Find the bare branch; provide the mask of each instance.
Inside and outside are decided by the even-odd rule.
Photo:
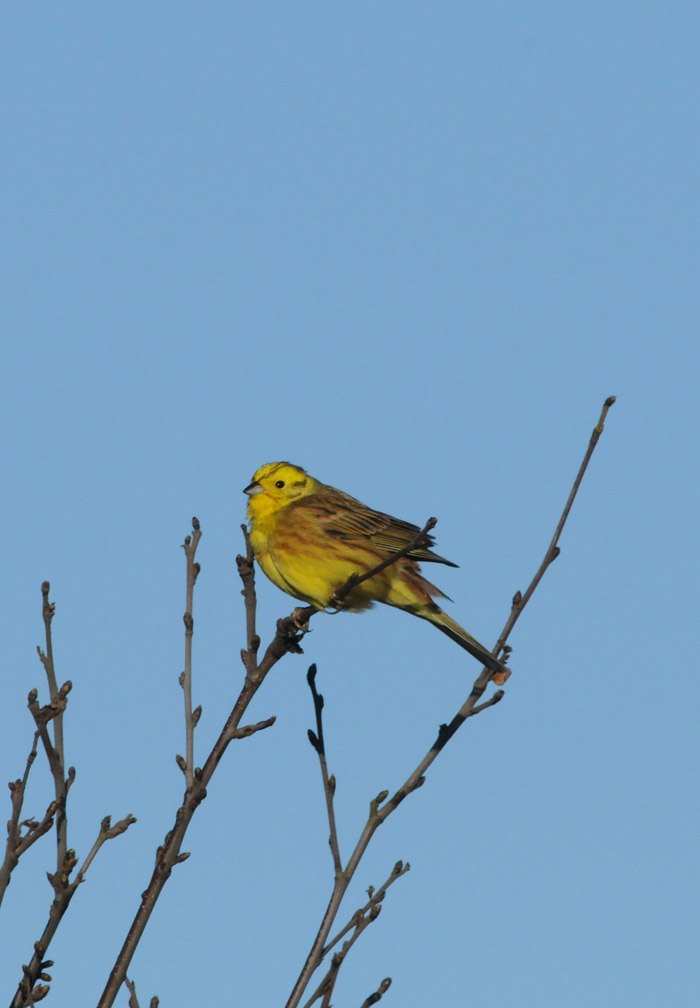
[[[55,604],[49,601],[50,583],[46,581],[41,585],[42,599],[42,613],[45,629],[45,653],[38,651],[47,676],[51,704],[56,710],[54,717],[52,754],[47,753],[52,774],[54,779],[56,806],[57,868],[64,862],[67,846],[67,830],[66,807],[67,787],[64,778],[65,759],[63,729],[63,714],[67,701],[67,695],[70,690],[70,683],[65,684],[59,691],[55,673],[52,638],[52,621],[55,614]]]
[[[276,722],[276,715],[257,723],[239,727],[232,731],[231,735],[231,739],[240,739],[249,737],[257,732],[270,727]]]
[[[11,874],[17,864],[22,853],[51,828],[55,811],[55,801],[50,804],[41,822],[33,820],[20,821],[29,773],[36,758],[39,735],[38,729],[34,734],[32,746],[27,758],[22,778],[9,782],[8,786],[11,794],[12,815],[7,824],[7,839],[4,859],[0,871],[0,906],[10,880]],[[22,826],[28,831],[22,836]]]
[[[174,824],[156,853],[156,861],[151,880],[142,895],[140,904],[98,1004],[98,1008],[108,1008],[113,1004],[154,907],[174,867],[184,861],[189,855],[181,850],[185,835],[196,809],[206,796],[209,783],[229,744],[234,740],[250,737],[274,724],[275,717],[250,725],[241,725],[242,718],[270,668],[282,655],[293,649],[292,636],[298,635],[298,629],[292,634],[287,629],[293,618],[278,622],[285,625],[278,632],[263,661],[257,666],[257,653],[260,642],[255,629],[256,608],[252,551],[248,540],[248,556],[237,558],[246,606],[246,649],[241,653],[246,670],[244,685],[202,769],[192,768],[192,778],[185,791],[182,803],[176,813]],[[187,770],[187,760],[178,756],[178,766]]]
[[[195,583],[201,567],[195,561],[195,554],[202,534],[198,518],[192,517],[192,534],[186,537],[183,546],[186,559],[186,607],[183,619],[185,626],[185,655],[184,670],[181,681],[184,695],[186,736],[185,776],[188,787],[192,785],[194,762],[194,730],[196,723],[192,707],[192,641],[194,628],[193,611],[193,596]]]
[[[190,822],[200,802],[205,798],[210,780],[231,741],[249,736],[272,725],[275,719],[271,718],[257,724],[240,727],[240,722],[249,704],[272,667],[287,653],[301,653],[300,642],[308,628],[308,621],[317,610],[313,607],[298,608],[288,617],[278,620],[276,634],[258,664],[257,659],[260,643],[256,630],[256,599],[254,583],[254,557],[246,527],[242,526],[247,548],[245,557],[237,556],[237,565],[242,582],[246,613],[246,648],[241,653],[246,672],[244,685],[222,730],[201,770],[194,769],[191,783],[187,785],[182,804],[177,812],[174,825],[158,850],[154,871],[97,1007],[110,1008],[124,979],[139,941],[158,898],[174,867],[183,860],[180,849]],[[425,529],[406,548],[365,575],[370,576],[397,560],[420,542],[423,536],[433,525],[429,522]],[[357,582],[352,579],[338,590],[341,598]],[[177,757],[178,766],[186,773],[189,765],[186,758]],[[186,645],[191,636],[186,621]],[[187,674],[187,659],[182,681],[184,685]]]
[[[88,870],[98,851],[105,842],[125,832],[132,825],[138,820],[130,814],[112,826],[110,816],[103,817],[98,835],[75,878],[73,885],[76,887],[82,883]]]
[[[468,718],[500,702],[505,692],[498,690],[486,701],[478,703],[493,676],[493,671],[485,667],[475,681],[470,694],[448,725],[441,725],[434,743],[401,787],[387,800],[388,792],[383,792],[371,802],[368,819],[342,874],[337,875],[329,903],[306,961],[285,1008],[297,1008],[311,977],[322,961],[329,932],[348,886],[376,830],[407,796],[423,785],[427,770],[448,742]],[[593,432],[587,449],[544,559],[524,595],[516,594],[509,618],[492,653],[497,656],[502,650],[508,651],[506,641],[513,626],[538,585],[545,571],[559,553],[558,542],[592,453],[600,437],[608,410],[616,399],[610,396],[605,402],[600,418]],[[334,962],[314,995],[314,999],[332,989],[342,960],[342,950],[334,958]],[[350,580],[335,596],[342,597],[351,589]],[[432,527],[431,520],[419,535],[423,535]],[[414,549],[416,544],[411,543],[407,549]],[[372,577],[376,569],[366,575]]]
[[[125,977],[124,982],[130,994],[128,1004],[128,1008],[141,1008],[137,996],[135,983]],[[158,1008],[159,1004],[159,998],[155,996],[150,999],[149,1008]]]
[[[56,873],[47,875],[54,893],[46,926],[40,938],[34,945],[34,953],[29,964],[22,967],[23,974],[10,1008],[24,1008],[41,1000],[48,994],[50,978],[46,971],[53,963],[44,957],[64,915],[95,854],[104,841],[125,831],[134,819],[130,816],[111,827],[109,817],[102,822],[98,838],[75,879],[69,880],[77,862],[75,851],[67,848],[66,799],[75,777],[75,769],[71,766],[65,775],[65,766],[62,717],[72,685],[69,680],[59,688],[56,680],[51,633],[51,625],[55,608],[48,598],[50,587],[47,581],[42,586],[42,610],[46,633],[46,651],[37,649],[48,678],[51,703],[40,707],[36,688],[31,690],[28,697],[28,707],[36,725],[33,748],[28,758],[23,779],[10,785],[13,796],[13,818],[9,823],[14,840],[14,857],[18,857],[42,835],[48,831],[56,816],[57,848],[64,853],[58,862]],[[39,738],[43,744],[53,778],[56,797],[49,805],[41,822],[28,820],[18,825],[27,827],[26,835],[20,836],[16,829],[30,768],[35,758]],[[54,735],[53,741],[47,728],[52,722]]]
[[[389,988],[392,982],[391,978],[386,977],[380,984],[376,991],[367,998],[362,1004],[361,1008],[370,1008],[379,1001]]]
[[[355,925],[356,919],[367,915],[383,901],[386,892],[391,885],[410,870],[410,863],[398,861],[394,866],[386,881],[376,890],[372,886],[368,890],[369,898],[365,905],[356,911],[345,926],[330,940],[324,948],[322,953],[324,957]]]
[[[241,593],[244,597],[246,616],[246,650],[242,652],[243,659],[247,674],[251,676],[257,672],[257,655],[260,644],[260,639],[256,632],[256,622],[257,600],[255,588],[254,556],[246,524],[241,525],[246,547],[246,553],[245,557],[238,555],[236,559],[239,574],[243,583],[243,588]]]
[[[334,775],[329,777],[326,758],[322,716],[324,700],[322,695],[317,692],[315,682],[317,669],[314,663],[309,668],[307,674],[307,681],[312,693],[316,720],[316,733],[309,731],[308,737],[319,758],[329,825],[329,841],[336,878],[342,871],[342,866],[334,807],[334,799],[336,783]]]
[[[141,1008],[137,996],[135,982],[130,981],[128,977],[125,977],[124,982],[129,992],[128,1008]]]
[[[558,543],[591,457],[603,431],[608,412],[616,400],[616,396],[610,396],[605,401],[598,421],[592,432],[587,448],[554,533],[543,560],[524,594],[517,592],[514,596],[510,615],[496,645],[497,648],[503,646],[516,622],[533,594],[548,567],[560,554]]]

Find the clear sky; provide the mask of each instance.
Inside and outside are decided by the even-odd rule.
[[[405,1007],[471,1004],[486,1008],[696,1005],[698,988],[697,625],[699,210],[698,7],[691,3],[275,3],[6,4],[2,16],[2,395],[4,700],[0,736],[3,781],[20,776],[33,731],[25,694],[43,678],[33,647],[41,641],[40,581],[52,581],[58,678],[74,681],[66,727],[68,758],[78,769],[70,800],[70,844],[84,857],[104,814],[138,816],[138,825],[102,850],[51,947],[54,1008],[96,1003],[183,790],[174,755],[185,747],[181,691],[184,567],[180,545],[194,513],[203,526],[196,605],[195,701],[203,704],[196,761],[202,763],[239,690],[244,623],[234,556],[242,548],[243,488],[261,463],[288,458],[377,508],[419,523],[436,514],[439,551],[461,565],[429,572],[455,601],[448,611],[489,646],[541,559],[605,396],[618,396],[561,543],[562,552],[511,638],[513,674],[503,703],[468,724],[437,761],[426,783],[378,833],[348,902],[348,915],[401,857],[412,864],[345,965],[334,1003],[357,1007],[387,974],[395,981],[383,1004]],[[131,969],[143,1004],[156,992],[168,1008],[218,1003],[243,1008],[284,1004],[328,896],[332,870],[318,764],[305,736],[314,716],[303,674],[317,661],[344,855],[355,842],[372,796],[400,784],[468,693],[478,665],[429,625],[382,606],[365,616],[317,617],[303,657],[289,657],[268,677],[249,718],[278,717],[274,728],[230,748],[185,843],[192,856],[170,879]],[[17,868],[0,919],[0,978],[8,1001],[47,915],[53,841],[46,837]],[[260,631],[266,640],[294,602],[260,581]],[[39,758],[24,813],[40,815],[48,802],[49,775]]]

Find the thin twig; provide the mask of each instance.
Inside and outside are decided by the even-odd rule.
[[[36,757],[39,734],[38,728],[34,734],[32,746],[27,758],[22,778],[9,782],[12,812],[11,817],[7,824],[7,839],[4,859],[0,871],[0,906],[10,881],[11,874],[17,864],[22,853],[51,828],[56,807],[55,802],[51,802],[40,824],[33,819],[20,821],[29,774]],[[26,833],[22,836],[22,827],[26,828]]]
[[[182,845],[189,825],[199,805],[206,796],[209,783],[228,746],[233,740],[246,738],[273,725],[276,718],[270,718],[252,725],[241,725],[242,718],[270,668],[282,656],[293,648],[293,639],[296,635],[278,628],[274,656],[270,655],[258,667],[256,659],[259,642],[255,629],[255,613],[256,609],[252,552],[248,543],[248,556],[237,558],[246,604],[246,649],[241,653],[247,673],[242,689],[202,769],[194,769],[191,783],[187,785],[181,805],[176,813],[173,826],[158,849],[152,877],[141,898],[141,902],[109,977],[97,1008],[110,1008],[114,1002],[151,914],[174,867],[188,858],[190,854],[182,851]]]
[[[308,735],[310,741],[319,758],[329,825],[329,841],[336,877],[342,872],[342,866],[334,807],[334,799],[336,783],[334,776],[329,776],[326,758],[322,714],[324,702],[323,696],[316,690],[315,680],[317,670],[315,664],[311,664],[307,673],[307,681],[312,693],[316,720],[316,732],[309,730]]]
[[[352,933],[343,943],[341,950],[333,955],[327,972],[312,995],[304,1004],[304,1008],[308,1008],[321,997],[323,997],[322,1007],[329,1004],[341,967],[352,947],[369,925],[377,919],[381,911],[381,902],[372,902],[370,911],[364,915],[358,911],[354,916],[350,926]]]
[[[193,611],[193,601],[194,587],[201,566],[194,561],[197,547],[202,535],[198,518],[192,517],[192,534],[186,537],[183,546],[186,559],[186,607],[183,619],[185,626],[185,653],[184,670],[181,682],[184,696],[186,736],[185,775],[187,787],[192,786],[194,767],[194,731],[198,718],[193,717],[192,698],[192,641],[194,628]]]
[[[104,843],[125,832],[132,825],[138,821],[135,817],[130,814],[125,817],[113,825],[111,823],[111,816],[104,817],[100,825],[100,829],[97,837],[77,874],[73,884],[76,887],[83,882],[87,872],[98,851]]]
[[[135,983],[128,979],[126,976],[124,982],[129,992],[128,1008],[141,1008],[137,996]]]
[[[242,653],[242,658],[248,675],[254,675],[257,671],[257,653],[260,646],[260,639],[256,632],[257,597],[255,590],[254,557],[247,526],[243,523],[241,527],[246,545],[246,557],[240,555],[236,557],[238,570],[243,583],[243,588],[241,593],[244,597],[246,616],[246,648]]]
[[[387,977],[380,984],[376,991],[365,1000],[361,1006],[361,1008],[370,1008],[379,1001],[389,988],[392,982],[391,978]]]
[[[66,801],[68,787],[64,778],[65,766],[65,758],[63,728],[63,713],[65,706],[60,695],[66,687],[59,690],[56,679],[52,640],[52,621],[55,614],[55,605],[49,601],[50,583],[46,581],[41,585],[42,599],[42,614],[45,630],[45,653],[38,649],[40,658],[47,676],[51,704],[57,707],[57,712],[53,720],[53,737],[52,753],[47,749],[51,771],[54,779],[55,797],[57,806],[56,817],[56,835],[57,843],[56,864],[59,869],[65,859],[67,847],[67,818]]]
[[[372,909],[383,901],[387,891],[392,884],[410,870],[410,862],[397,861],[386,881],[376,890],[372,887],[368,888],[369,900],[353,914],[348,922],[334,937],[329,940],[322,953],[324,957],[353,927],[358,916],[364,916],[370,913]]]
[[[15,782],[23,793],[39,739],[43,744],[54,781],[56,798],[49,806],[40,824],[28,820],[29,831],[20,841],[18,850],[20,854],[44,832],[49,829],[55,814],[58,850],[67,845],[66,799],[75,777],[75,770],[72,766],[64,777],[64,759],[62,718],[72,686],[69,680],[58,689],[55,673],[51,634],[51,623],[55,609],[48,597],[50,587],[47,581],[42,586],[42,608],[46,634],[46,651],[37,649],[48,678],[50,697],[49,705],[39,706],[37,689],[31,689],[28,698],[28,707],[36,725],[33,749],[29,757],[22,782]],[[39,940],[34,943],[34,953],[28,965],[22,967],[22,976],[10,1008],[26,1008],[42,999],[48,994],[51,977],[46,971],[53,963],[44,957],[63,917],[95,854],[104,841],[125,831],[134,819],[130,816],[111,827],[108,816],[102,823],[99,836],[77,876],[71,881],[70,877],[77,863],[75,850],[66,849],[55,873],[47,875],[54,894],[45,928]],[[54,725],[54,740],[52,741],[48,728],[51,721]]]
[[[510,615],[496,645],[497,649],[504,644],[517,620],[537,587],[549,565],[558,557],[560,552],[558,542],[594,450],[603,432],[608,412],[616,400],[616,396],[610,396],[604,402],[598,422],[593,430],[583,459],[581,463],[565,505],[551,541],[540,566],[523,595],[517,591],[514,597]]]

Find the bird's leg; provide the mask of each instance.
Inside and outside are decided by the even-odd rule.
[[[330,614],[336,614],[344,609],[344,598],[339,595],[339,589],[335,589],[330,596],[326,609]]]

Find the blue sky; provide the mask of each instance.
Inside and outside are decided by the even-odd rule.
[[[605,396],[618,397],[562,540],[559,558],[511,637],[513,674],[504,703],[468,724],[437,761],[426,783],[380,830],[357,877],[347,916],[401,857],[412,865],[346,963],[334,1002],[358,1006],[387,974],[394,980],[386,1005],[479,1004],[482,1008],[691,1005],[698,995],[697,722],[698,308],[698,15],[695,5],[614,3],[138,4],[14,5],[3,12],[2,262],[5,684],[0,753],[5,781],[20,775],[33,730],[24,700],[42,674],[33,649],[41,639],[40,582],[52,581],[58,678],[74,681],[66,727],[68,758],[78,768],[70,806],[70,843],[84,856],[105,813],[137,815],[139,824],[100,853],[52,945],[53,1006],[96,1003],[182,792],[174,755],[185,747],[180,687],[184,569],[180,544],[195,513],[204,527],[196,601],[195,700],[205,707],[196,738],[202,763],[239,689],[244,625],[236,569],[246,484],[260,463],[288,458],[373,506],[419,523],[436,514],[439,551],[461,566],[430,573],[455,601],[449,612],[490,645],[541,559]],[[217,999],[239,1006],[283,1004],[305,956],[332,882],[320,774],[305,734],[314,717],[303,674],[317,662],[344,854],[359,835],[370,797],[402,782],[469,690],[477,665],[431,626],[383,607],[363,616],[317,617],[302,657],[288,657],[269,677],[250,711],[252,720],[277,714],[275,728],[231,747],[187,838],[192,857],[171,878],[131,969],[143,1004],[155,992],[171,1008]],[[48,837],[22,860],[6,898],[0,929],[0,973],[10,994],[46,918],[53,847]],[[259,630],[266,639],[293,601],[260,580]],[[37,760],[25,813],[44,812],[49,774]]]

